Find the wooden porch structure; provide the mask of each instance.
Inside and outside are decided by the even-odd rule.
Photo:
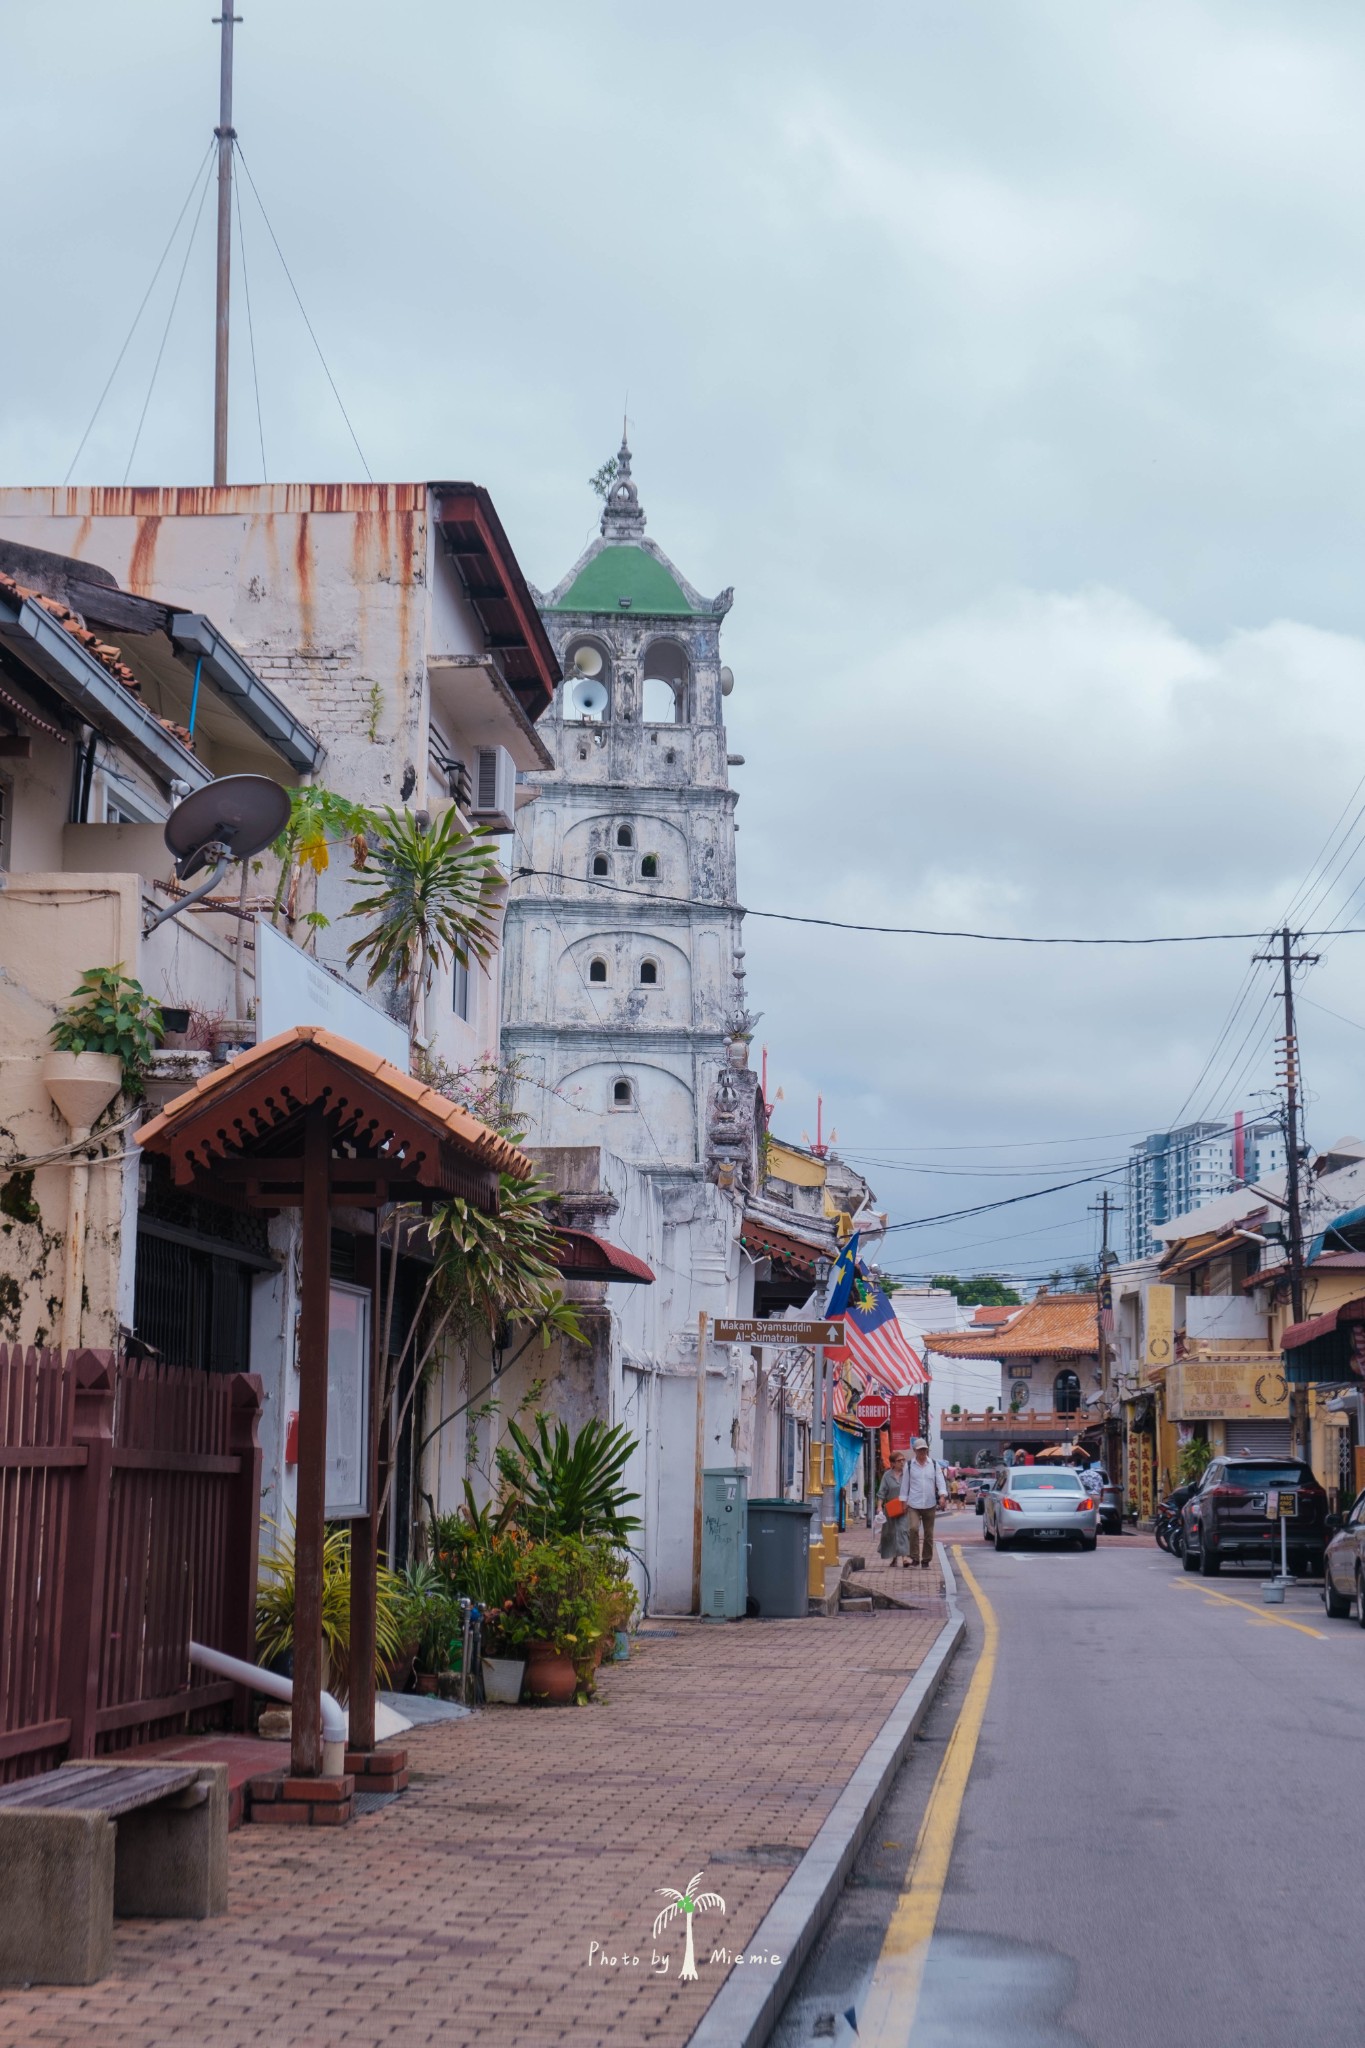
[[[168,1159],[177,1184],[274,1213],[290,1206],[301,1209],[301,1272],[292,1771],[294,1778],[318,1777],[322,1769],[322,1550],[325,1528],[331,1210],[335,1207],[376,1211],[398,1202],[419,1202],[428,1209],[440,1198],[458,1196],[491,1213],[496,1207],[500,1172],[530,1176],[532,1163],[523,1154],[455,1104],[374,1054],[323,1028],[302,1025],[267,1041],[200,1081],[138,1134],[140,1144]],[[350,1751],[374,1748],[378,1410],[381,1386],[378,1259],[371,1270],[371,1356],[367,1512],[351,1522]]]

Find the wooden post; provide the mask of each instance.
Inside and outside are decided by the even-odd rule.
[[[225,1641],[215,1646],[247,1662],[255,1662],[262,1452],[258,1438],[258,1424],[263,1401],[263,1384],[259,1375],[240,1373],[233,1376],[228,1451],[240,1459],[239,1472],[230,1480],[223,1568],[228,1577],[224,1610]],[[251,1696],[248,1688],[239,1688],[234,1702],[234,1722],[239,1729],[247,1728]]]
[[[375,1211],[375,1236],[356,1239],[356,1278],[370,1287],[370,1406],[367,1426],[368,1514],[351,1521],[350,1659],[349,1664],[349,1751],[357,1753],[374,1750],[378,1535],[376,1506],[378,1495],[378,1403],[380,1395],[381,1295],[380,1277],[382,1265],[379,1249],[382,1210]]]
[[[705,1379],[707,1352],[707,1313],[701,1310],[698,1317],[694,1495],[694,1511],[691,1612],[701,1614],[702,1529],[703,1515],[703,1474],[705,1439]]]
[[[322,1687],[322,1554],[324,1545],[330,1266],[330,1137],[322,1110],[314,1105],[306,1114],[303,1151],[299,1412],[295,1557],[295,1592],[291,1768],[293,1777],[319,1777],[323,1762],[320,1695]]]
[[[100,1668],[104,1642],[105,1583],[111,1500],[114,1395],[112,1354],[86,1351],[68,1355],[76,1380],[72,1443],[87,1450],[86,1465],[73,1474],[61,1619],[57,1713],[69,1722],[68,1755],[73,1758],[94,1756]]]

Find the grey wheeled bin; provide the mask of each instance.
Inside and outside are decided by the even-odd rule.
[[[747,1522],[749,1611],[765,1618],[796,1618],[808,1615],[808,1592],[810,1524],[819,1502],[761,1498],[748,1501]]]

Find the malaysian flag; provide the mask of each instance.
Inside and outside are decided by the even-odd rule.
[[[905,1393],[928,1382],[929,1374],[905,1338],[885,1290],[860,1275],[843,1312],[847,1341],[846,1347],[826,1349],[826,1358],[832,1363],[849,1363],[886,1392]]]

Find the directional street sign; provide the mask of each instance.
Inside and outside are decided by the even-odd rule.
[[[888,1397],[878,1392],[868,1392],[861,1397],[855,1408],[856,1420],[865,1427],[878,1428],[887,1425],[891,1418],[891,1406]]]
[[[764,1320],[733,1320],[717,1319],[712,1328],[713,1340],[720,1345],[736,1343],[778,1346],[791,1345],[842,1347],[845,1340],[845,1323],[838,1318],[819,1322],[780,1319]]]

